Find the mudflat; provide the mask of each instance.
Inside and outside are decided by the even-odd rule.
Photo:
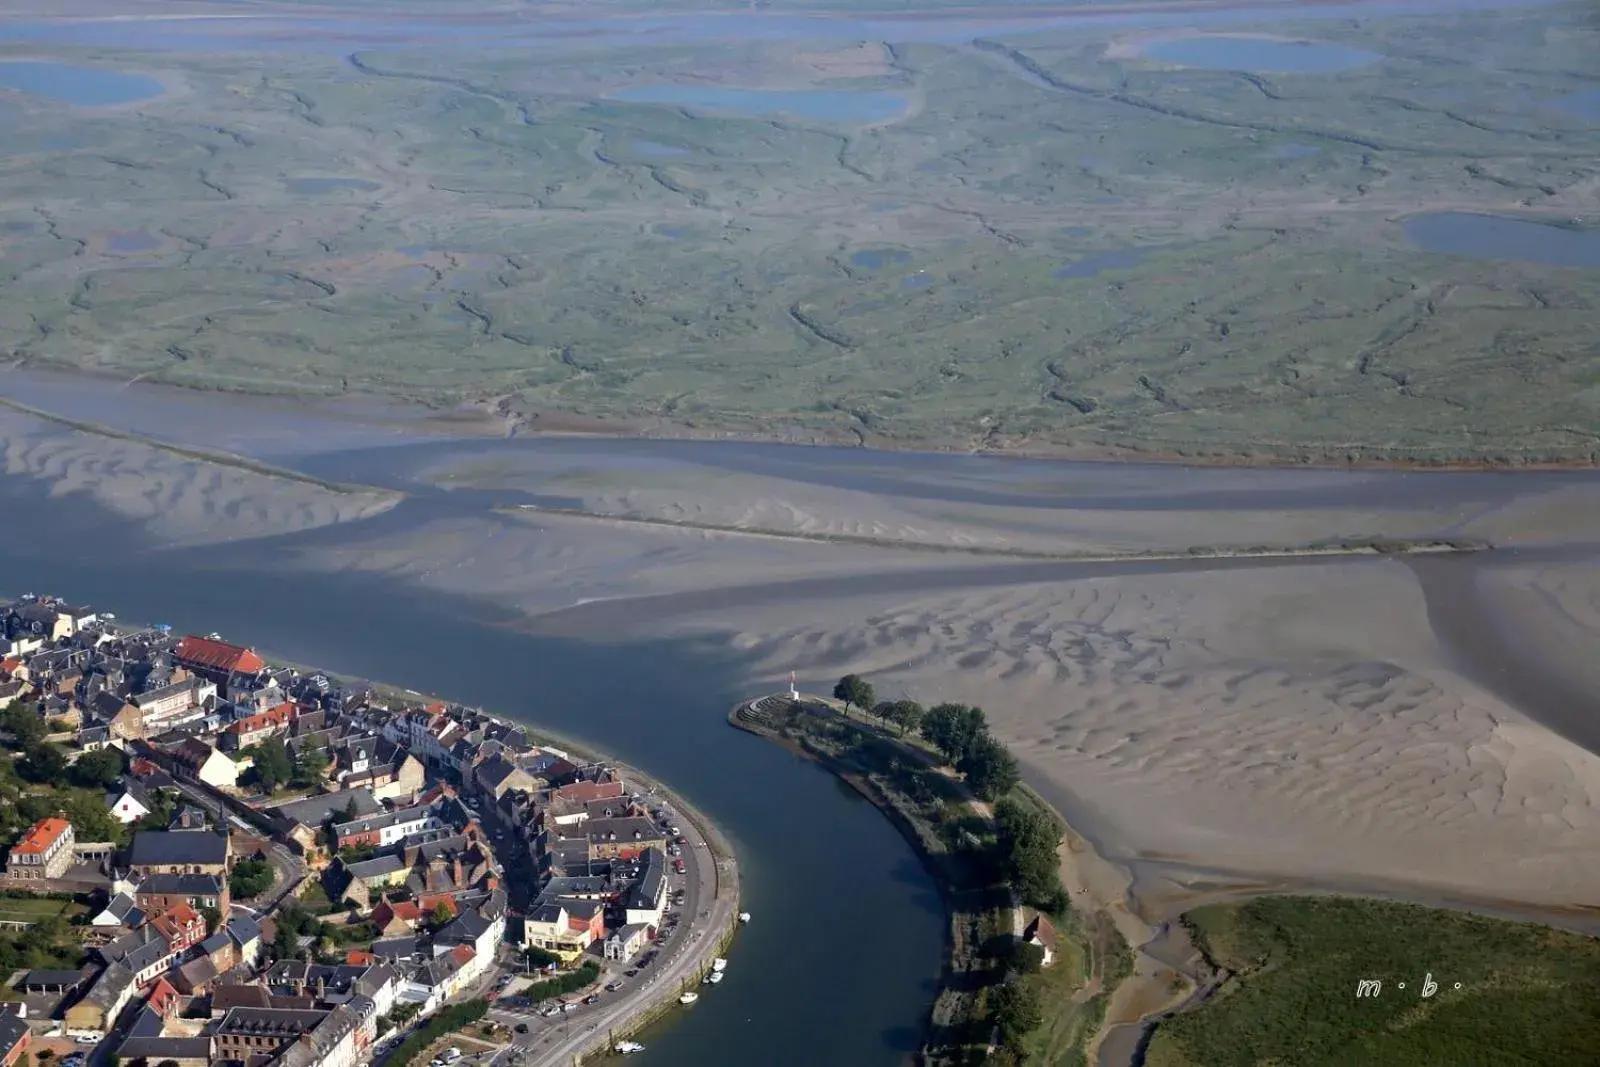
[[[793,671],[819,682],[849,671],[871,676],[882,693],[979,703],[1036,785],[1118,869],[1147,920],[1226,883],[1357,889],[1412,898],[1560,909],[1589,904],[1600,877],[1600,711],[1593,698],[1592,642],[1600,622],[1600,480],[1582,473],[1431,473],[1235,470],[970,458],[717,443],[432,438],[369,427],[366,448],[347,447],[354,424],[305,414],[300,437],[315,442],[317,418],[341,427],[340,447],[311,454],[259,449],[254,458],[291,467],[309,480],[294,483],[14,415],[2,421],[10,473],[56,493],[79,492],[146,523],[164,540],[231,538],[236,559],[249,560],[253,540],[270,536],[275,566],[371,573],[495,605],[524,627],[589,640],[678,636],[717,651],[756,688]],[[1462,555],[1032,562],[908,550],[893,542],[1186,550],[1212,538],[1289,542],[1315,535],[1484,537],[1498,548]],[[874,531],[886,545],[789,540],[739,529],[756,522],[774,528]],[[274,413],[240,403],[211,435],[268,442]],[[713,516],[723,528],[685,528],[628,521],[631,515]],[[515,513],[514,504],[555,501],[561,514]],[[337,493],[318,484],[369,487]]]

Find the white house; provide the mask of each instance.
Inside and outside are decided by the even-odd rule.
[[[142,802],[137,794],[124,783],[120,783],[107,794],[106,801],[111,814],[122,824],[129,825],[150,814],[151,809]]]

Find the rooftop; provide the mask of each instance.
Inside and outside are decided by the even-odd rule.
[[[71,830],[71,824],[63,817],[48,817],[37,822],[11,850],[13,855],[24,854],[44,854],[65,834]]]

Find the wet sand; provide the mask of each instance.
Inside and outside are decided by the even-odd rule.
[[[8,471],[55,492],[81,493],[143,524],[157,540],[234,542],[240,560],[266,550],[305,574],[358,573],[492,606],[508,628],[588,642],[677,641],[722,651],[755,691],[794,671],[814,690],[849,671],[870,676],[881,695],[976,702],[1024,763],[1029,781],[1067,816],[1086,846],[1069,858],[1069,882],[1108,911],[1136,944],[1197,901],[1276,889],[1358,892],[1582,923],[1600,900],[1600,674],[1591,651],[1600,632],[1600,478],[1576,473],[1476,474],[1221,470],[1059,463],[687,442],[422,440],[391,425],[328,432],[332,450],[274,449],[271,413],[234,419],[221,399],[185,430],[196,445],[219,441],[330,480],[371,486],[371,500],[327,501],[311,486],[213,466],[144,446],[12,418],[0,420]],[[1461,557],[1026,563],[972,560],[865,545],[797,542],[500,510],[552,499],[607,514],[693,515],[936,544],[1178,547],[1245,529],[1253,539],[1363,534],[1483,536],[1508,547]],[[1129,991],[1128,1011],[1151,985]]]

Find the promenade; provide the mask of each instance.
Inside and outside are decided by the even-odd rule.
[[[689,842],[684,851],[685,873],[669,875],[669,891],[686,890],[679,928],[655,950],[651,965],[639,969],[636,961],[608,964],[600,985],[617,984],[615,992],[603,992],[597,1005],[577,1004],[569,1011],[546,1019],[532,1010],[491,1009],[488,1017],[513,1029],[513,1043],[491,1060],[492,1067],[564,1067],[606,1050],[661,1014],[678,1007],[677,999],[686,988],[713,997],[716,990],[699,982],[737,924],[740,896],[738,868],[731,848],[705,816],[659,784],[631,768],[619,767],[623,774],[658,798],[675,817]],[[518,1025],[527,1027],[527,1033],[516,1033]],[[624,968],[638,972],[630,979]]]

